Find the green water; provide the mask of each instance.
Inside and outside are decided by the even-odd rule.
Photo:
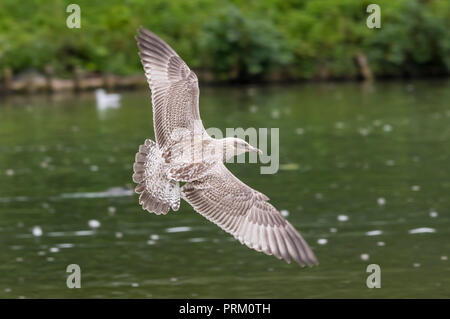
[[[317,268],[303,269],[246,248],[183,203],[179,211],[162,217],[146,213],[139,207],[131,179],[135,151],[144,139],[153,136],[149,92],[123,92],[121,108],[98,111],[93,93],[73,96],[8,97],[0,100],[0,297],[7,298],[80,298],[165,298],[242,297],[259,298],[339,298],[450,297],[450,104],[449,81],[422,81],[409,83],[345,84],[313,84],[277,87],[201,88],[201,114],[206,127],[257,127],[280,128],[280,169],[276,175],[259,175],[259,164],[234,164],[229,167],[246,183],[268,195],[276,208],[290,212],[288,218],[311,245],[321,263]],[[369,289],[366,285],[366,266],[373,263],[381,267],[381,289]],[[81,268],[81,289],[66,288],[66,266],[77,263]],[[432,232],[412,234],[408,231],[424,227]],[[34,226],[42,228],[42,236],[33,236]],[[97,220],[101,226],[93,229],[88,223]],[[344,215],[349,219],[340,222],[338,215]]]

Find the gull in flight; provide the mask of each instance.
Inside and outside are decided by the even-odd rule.
[[[268,201],[268,197],[246,185],[229,171],[224,164],[227,160],[246,152],[262,152],[242,139],[232,137],[217,139],[210,137],[205,130],[200,118],[199,107],[199,90],[197,76],[170,46],[153,33],[141,27],[136,38],[139,49],[139,54],[152,95],[154,129],[156,142],[146,139],[144,144],[140,146],[135,158],[133,181],[138,184],[135,190],[139,195],[139,202],[143,209],[156,214],[167,214],[170,209],[178,211],[181,198],[188,202],[196,211],[250,248],[284,260],[289,263],[294,260],[301,266],[318,264],[316,257],[306,242],[290,223]],[[185,183],[181,188],[180,183]]]

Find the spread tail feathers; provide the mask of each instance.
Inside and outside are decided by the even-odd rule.
[[[139,150],[136,154],[135,162],[133,166],[134,172],[133,177],[133,181],[138,184],[134,191],[140,195],[139,202],[145,210],[158,214],[167,214],[170,208],[177,212],[180,204],[180,190],[178,182],[169,179],[165,171],[165,164],[161,151],[155,142],[147,139],[143,145],[140,145]]]

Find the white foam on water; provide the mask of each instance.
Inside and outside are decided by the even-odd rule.
[[[431,218],[435,218],[438,217],[438,213],[435,211],[431,211],[429,214],[429,215]]]
[[[9,176],[13,176],[15,173],[13,169],[7,169],[5,172],[6,175]]]
[[[369,236],[374,236],[381,235],[383,232],[380,230],[372,230],[374,231],[370,231],[366,232],[366,235]]]
[[[74,246],[74,244],[68,243],[63,243],[55,245],[59,248],[70,248]]]
[[[104,198],[115,197],[132,196],[135,192],[132,190],[120,187],[114,187],[102,192],[91,192],[69,193],[65,193],[60,195],[59,197],[64,199],[69,198],[73,199],[78,198]]]
[[[281,210],[280,212],[283,217],[288,217],[289,215],[290,214],[288,210]]]
[[[18,196],[14,197],[6,197],[0,198],[0,202],[7,203],[14,201],[23,202],[30,200],[30,198],[25,196]]]
[[[387,203],[386,202],[385,198],[381,197],[377,199],[377,202],[379,206],[383,206]]]
[[[42,236],[43,232],[40,226],[34,226],[32,230],[32,232],[33,236],[38,237]]]
[[[79,231],[75,231],[74,234],[77,236],[89,236],[94,234],[94,232],[90,230],[83,230]]]
[[[408,230],[409,234],[413,234],[428,233],[434,233],[437,231],[433,228],[423,227],[419,228]]]
[[[317,243],[320,245],[324,245],[328,243],[328,240],[325,238],[321,238],[317,240]]]
[[[338,218],[337,216],[338,221],[344,222],[349,220],[349,217],[346,215],[345,215],[341,214],[343,215],[338,215]]]
[[[191,231],[191,227],[185,226],[179,226],[181,227],[177,227],[167,228],[166,231],[167,233],[171,233],[184,232]]]
[[[369,260],[370,257],[369,254],[364,253],[360,255],[361,260],[365,261]]]
[[[68,236],[69,234],[69,232],[51,232],[47,233],[47,236],[52,237],[59,237]]]
[[[273,119],[277,119],[280,117],[280,113],[279,110],[276,109],[271,112],[271,116]]]
[[[364,128],[360,128],[359,131],[360,135],[365,136],[366,136],[370,133],[370,129]]]
[[[393,160],[387,160],[385,164],[388,166],[394,166],[395,165],[395,161]]]
[[[90,227],[94,229],[98,228],[102,225],[101,224],[98,220],[92,219],[94,220],[89,220],[88,224],[89,226]]]
[[[206,239],[204,238],[190,238],[188,241],[193,243],[197,243],[206,241]]]

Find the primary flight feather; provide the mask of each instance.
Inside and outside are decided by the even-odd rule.
[[[134,165],[133,181],[138,184],[135,190],[139,195],[139,202],[145,210],[158,214],[167,214],[170,209],[178,210],[181,197],[185,200],[199,213],[249,247],[284,260],[289,263],[292,259],[302,266],[317,264],[317,259],[307,243],[295,229],[268,201],[268,197],[246,185],[237,178],[225,167],[224,162],[234,156],[251,151],[260,151],[241,139],[235,138],[214,139],[207,134],[200,119],[199,106],[199,92],[197,76],[168,44],[147,29],[141,28],[138,32],[137,40],[141,61],[152,93],[153,117],[156,143],[148,139],[139,148]],[[180,182],[185,182],[183,187],[178,186]]]

